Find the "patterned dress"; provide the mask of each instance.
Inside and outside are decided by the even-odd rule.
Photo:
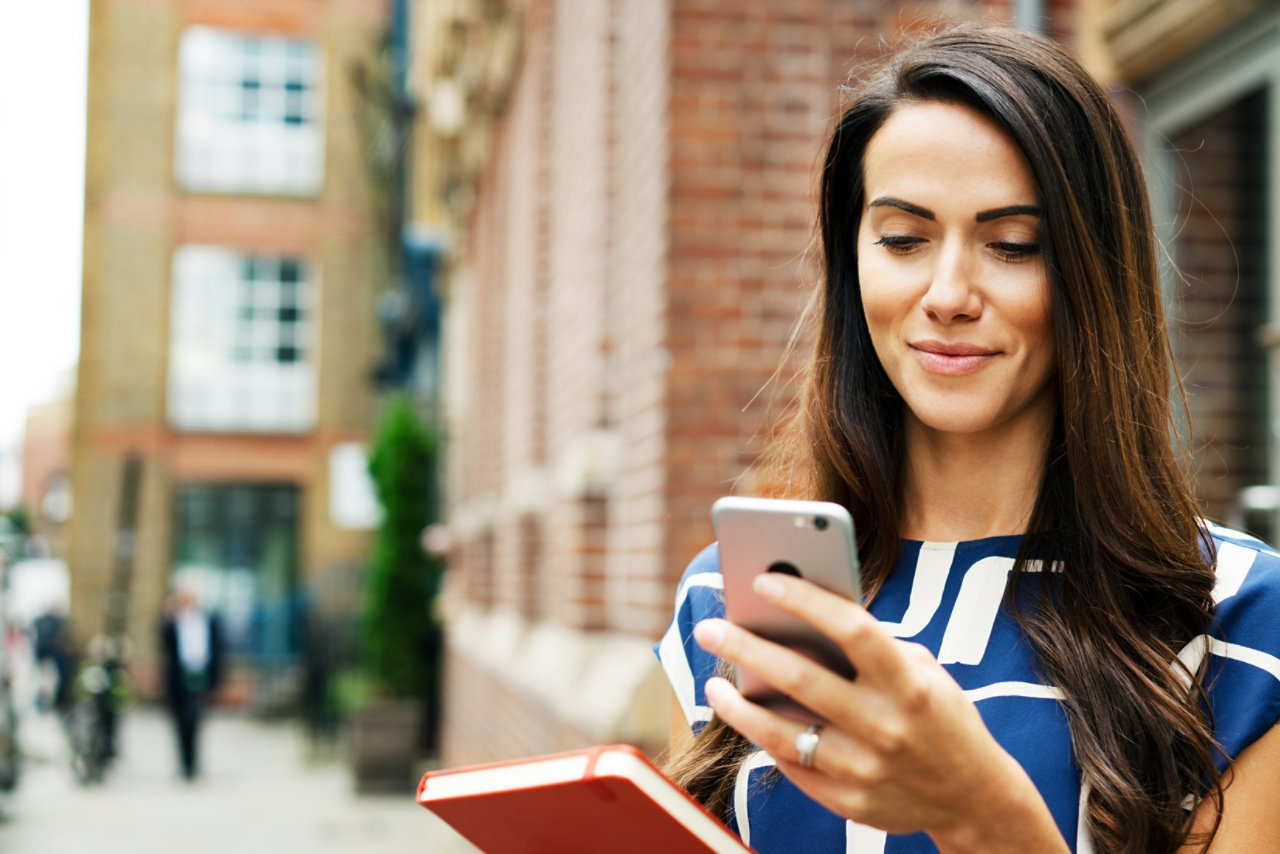
[[[890,634],[925,645],[965,691],[1000,744],[1022,764],[1044,798],[1066,840],[1078,854],[1093,851],[1081,821],[1081,783],[1058,690],[1038,678],[1029,643],[1004,604],[1005,586],[1022,538],[1011,536],[956,543],[903,542],[898,564],[869,608]],[[1210,633],[1191,641],[1179,656],[1193,670],[1208,656],[1207,685],[1218,741],[1227,757],[1235,757],[1280,719],[1280,555],[1257,539],[1210,524],[1217,549],[1215,599],[1217,620]],[[926,834],[892,835],[842,819],[811,800],[785,778],[769,772],[775,762],[766,752],[756,749],[742,766],[736,782],[731,826],[758,852],[839,852],[853,854],[902,854],[937,851]],[[703,692],[705,681],[716,673],[716,660],[693,641],[692,628],[702,619],[723,616],[722,583],[715,545],[698,554],[686,570],[678,591],[673,622],[655,649],[690,725],[696,733],[712,717]]]

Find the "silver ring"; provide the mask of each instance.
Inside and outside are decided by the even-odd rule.
[[[813,724],[804,731],[797,735],[794,742],[798,757],[797,761],[800,766],[806,768],[812,768],[814,764],[815,753],[819,743],[822,724]]]

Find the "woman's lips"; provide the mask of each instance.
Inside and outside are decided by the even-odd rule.
[[[980,346],[962,343],[947,343],[932,341],[920,341],[909,344],[919,364],[928,372],[950,376],[959,376],[977,371],[995,357],[998,352]]]

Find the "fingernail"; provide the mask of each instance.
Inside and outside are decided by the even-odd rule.
[[[724,629],[718,620],[710,619],[699,622],[694,628],[694,638],[705,651],[714,652],[721,644],[724,637]]]
[[[784,584],[774,575],[770,573],[762,573],[753,579],[753,590],[760,597],[771,602],[781,598],[785,590]]]
[[[716,678],[712,678],[705,683],[704,688],[704,694],[708,703],[713,709],[717,708],[726,697],[726,692],[729,688],[728,683],[722,679]]]

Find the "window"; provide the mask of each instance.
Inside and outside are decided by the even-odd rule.
[[[221,613],[229,651],[267,664],[298,652],[296,594],[301,492],[293,484],[186,484],[177,488],[173,575],[196,584],[205,605]]]
[[[239,192],[304,196],[317,194],[323,181],[323,130],[321,118],[321,59],[313,46],[303,41],[272,36],[254,37],[206,27],[192,27],[182,35],[179,52],[180,90],[177,136],[176,180],[185,189],[208,192]]]
[[[313,283],[306,263],[297,258],[242,254],[222,247],[184,246],[175,254],[168,409],[171,423],[180,429],[222,431],[301,432],[312,428],[315,415],[315,375],[312,360]]]

